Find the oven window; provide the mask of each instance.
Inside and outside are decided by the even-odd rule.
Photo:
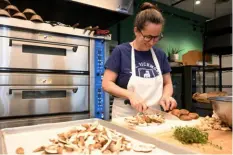
[[[28,45],[24,45],[22,46],[23,50],[23,53],[41,54],[48,55],[53,55],[66,56],[66,49],[58,48],[48,47],[36,46]]]
[[[65,89],[64,91],[57,90],[55,91],[23,91],[22,94],[22,99],[34,99],[49,98],[64,98],[66,97],[66,93]]]

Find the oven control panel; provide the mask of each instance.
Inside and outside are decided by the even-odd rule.
[[[105,93],[102,88],[102,80],[104,72],[105,54],[105,45],[104,40],[96,39],[95,42],[95,78],[95,102],[94,100],[95,106],[95,118],[97,118],[104,119],[105,113]]]

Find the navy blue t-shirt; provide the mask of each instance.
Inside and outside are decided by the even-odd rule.
[[[117,81],[116,79],[116,84],[121,87],[126,89],[128,84],[128,82],[132,74],[131,71],[131,45],[128,43],[123,43],[123,44],[116,46],[113,51],[109,58],[105,64],[105,68],[110,70],[113,71],[118,74]],[[135,56],[136,76],[137,76],[145,78],[152,78],[158,76],[159,72],[158,72],[153,60],[152,55],[150,51],[139,51],[135,50]],[[171,69],[166,55],[161,49],[154,47],[153,48],[159,63],[162,75],[163,74],[167,74],[165,73],[171,72]]]

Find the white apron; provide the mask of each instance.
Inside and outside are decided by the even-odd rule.
[[[163,77],[161,71],[160,66],[154,51],[153,48],[150,49],[154,63],[157,69],[158,74],[159,73],[156,77],[152,78],[145,78],[137,76],[136,77],[135,57],[135,52],[133,47],[132,46],[131,55],[131,69],[132,75],[129,80],[127,87],[128,91],[136,92],[143,99],[144,99],[147,106],[153,109],[157,109],[162,110],[160,109],[159,100],[161,99],[163,91]],[[114,100],[112,108],[112,118],[123,117],[132,116],[137,114],[138,112],[130,105],[125,105],[124,102],[125,99],[118,98],[114,98]],[[148,77],[151,75],[146,73],[145,72],[144,77]]]

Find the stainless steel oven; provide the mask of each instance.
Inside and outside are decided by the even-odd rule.
[[[88,39],[79,38],[63,36],[59,35],[45,33],[19,32],[13,29],[0,28],[0,34],[6,34],[6,36],[0,37],[0,67],[5,68],[13,68],[34,69],[57,70],[67,70],[84,71],[88,71],[88,49],[89,43]],[[25,37],[23,38],[17,38],[19,37]]]
[[[89,80],[89,46],[90,38],[54,33],[39,31],[33,31],[29,29],[25,29],[12,27],[0,26],[0,118],[42,115],[74,113],[74,114],[85,113],[88,117],[90,112],[89,103],[90,93],[89,89],[90,85]]]
[[[64,113],[79,113],[89,112],[89,95],[88,90],[89,92],[88,76],[83,75],[45,74],[18,73],[17,73],[0,73],[0,117],[18,116],[33,115],[53,114]]]
[[[99,74],[100,66],[103,68],[104,61],[108,57],[110,45],[111,36],[95,36],[93,31],[61,26],[55,26],[45,23],[34,23],[29,21],[11,18],[4,18],[0,17],[0,119],[11,118],[22,118],[23,115],[28,118],[32,117],[48,116],[52,117],[57,116],[63,116],[67,117],[67,114],[73,118],[77,118],[85,116],[87,118],[101,116],[102,119],[109,119],[109,96],[101,89],[101,82],[102,70]],[[100,48],[102,52],[100,53]]]

